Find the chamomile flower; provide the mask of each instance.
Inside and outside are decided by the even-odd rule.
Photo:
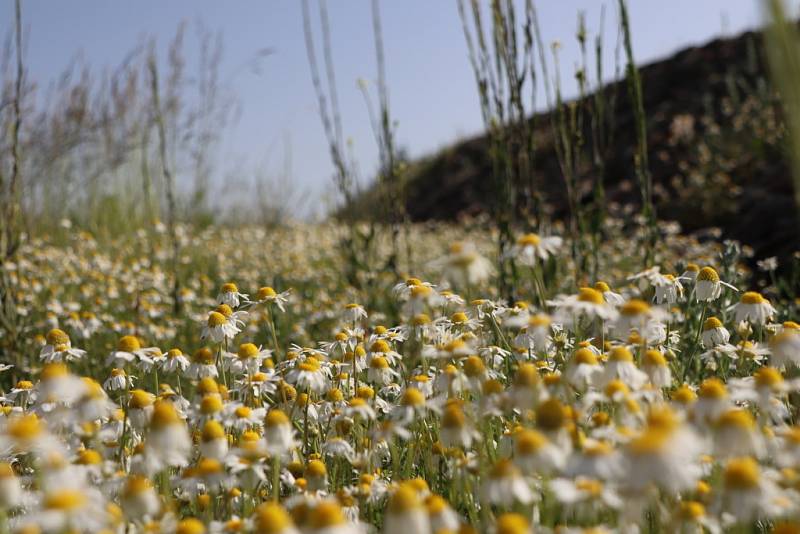
[[[683,297],[683,288],[680,279],[670,274],[662,275],[660,274],[654,278],[653,283],[655,290],[654,300],[656,304],[673,304]]]
[[[449,253],[437,262],[441,266],[445,277],[456,285],[461,286],[475,285],[485,283],[494,273],[494,268],[491,262],[481,254],[473,243],[460,241],[450,243]]]
[[[263,349],[259,346],[252,343],[244,343],[240,344],[236,354],[229,358],[228,363],[228,368],[235,373],[247,374],[251,375],[257,373],[260,369],[263,361],[267,358],[271,356],[271,351]]]
[[[505,459],[497,462],[491,469],[481,488],[481,498],[485,503],[506,507],[510,507],[517,503],[525,505],[534,501],[534,495],[528,483],[519,470],[510,460]]]
[[[749,291],[743,294],[739,303],[735,304],[733,307],[736,322],[747,321],[755,325],[765,325],[769,318],[773,317],[777,312],[767,299],[757,292]]]
[[[130,335],[126,335],[119,339],[116,350],[112,351],[107,359],[107,364],[112,365],[118,368],[122,368],[126,365],[131,364],[136,366],[145,371],[149,370],[153,364],[155,355],[160,355],[161,351],[155,347],[143,348],[140,341],[136,336]]]
[[[721,280],[716,270],[709,266],[706,266],[699,270],[695,280],[694,294],[697,301],[703,302],[707,302],[715,300],[721,295],[723,286],[738,291],[735,287]]]
[[[542,433],[532,429],[519,429],[513,434],[514,444],[513,462],[527,475],[541,474],[548,475],[559,472],[564,467],[566,459],[565,451],[552,442]]]
[[[789,500],[781,499],[780,491],[778,487],[762,473],[762,469],[754,458],[746,456],[731,459],[726,463],[723,473],[723,491],[719,494],[715,505],[725,512],[731,515],[736,522],[753,520],[760,517],[764,518],[775,517],[795,506]]]
[[[520,236],[517,240],[516,244],[511,248],[510,255],[522,264],[529,266],[535,266],[537,262],[546,260],[560,249],[563,243],[563,239],[557,236],[543,237],[533,233]]]
[[[670,368],[663,353],[654,349],[648,349],[645,353],[642,359],[642,369],[647,375],[651,383],[658,388],[664,388],[670,386],[672,382],[672,377]]]
[[[48,332],[46,338],[46,343],[42,348],[40,352],[39,357],[43,362],[48,363],[80,360],[86,355],[86,351],[72,347],[69,336],[60,329],[55,328]]]
[[[22,502],[23,492],[19,479],[11,464],[6,462],[0,462],[0,510],[7,511],[18,506]]]
[[[604,300],[611,305],[616,307],[621,305],[625,302],[625,298],[619,293],[613,291],[610,286],[606,282],[602,281],[598,281],[594,284],[593,289],[602,293]]]
[[[226,304],[222,304],[214,311],[209,312],[207,319],[203,327],[201,335],[201,339],[211,339],[213,342],[220,343],[225,340],[233,339],[241,330],[239,325],[241,322],[234,314],[233,310]]]
[[[625,450],[626,472],[630,475],[623,481],[630,490],[641,491],[653,485],[671,494],[694,487],[702,472],[698,462],[699,456],[702,450],[702,442],[693,432],[680,421],[679,416],[668,407],[662,406],[653,409],[648,419],[648,425],[636,436],[626,444]]]
[[[568,381],[574,387],[582,391],[594,385],[599,375],[602,373],[603,369],[599,362],[596,354],[588,348],[582,347],[574,352],[572,358],[569,360],[565,374]]]
[[[706,319],[702,327],[701,340],[703,347],[708,348],[712,348],[719,345],[728,343],[730,336],[729,332],[718,318],[712,316]]]
[[[103,388],[110,391],[128,390],[132,388],[134,383],[134,377],[128,375],[124,369],[113,368],[109,376],[103,384]]]
[[[573,326],[583,318],[590,322],[596,319],[603,321],[611,321],[617,318],[618,314],[616,309],[605,300],[602,292],[589,287],[582,287],[576,295],[558,297],[547,304],[556,308],[556,321],[567,326]]]
[[[186,375],[190,378],[198,379],[209,378],[214,378],[218,377],[219,373],[216,363],[216,357],[212,351],[206,347],[201,347],[192,355],[191,362],[186,370]]]
[[[443,411],[441,421],[440,434],[440,438],[444,446],[449,447],[458,447],[468,449],[479,438],[478,434],[469,424],[463,410],[457,402],[453,401],[448,404]]]
[[[637,368],[631,351],[626,346],[616,346],[611,349],[608,355],[607,361],[604,366],[600,381],[604,385],[614,380],[619,380],[634,389],[638,389],[648,381],[648,375]]]
[[[190,365],[189,359],[185,356],[181,350],[177,348],[173,348],[166,353],[164,359],[161,360],[159,368],[164,372],[169,373],[183,373]]]
[[[798,366],[800,363],[800,325],[792,321],[788,321],[783,323],[779,331],[770,339],[771,361],[777,367],[788,367],[789,365]]]
[[[291,291],[288,290],[278,293],[270,286],[260,287],[256,296],[256,301],[265,304],[274,304],[281,312],[285,312],[285,306],[288,302],[288,298]]]
[[[152,483],[148,478],[138,475],[131,475],[125,481],[120,500],[124,511],[130,519],[137,521],[146,522],[160,511],[161,503]]]
[[[224,304],[234,309],[239,307],[242,302],[249,303],[249,296],[246,294],[240,293],[236,284],[230,282],[222,285],[219,293],[216,299],[218,304]]]
[[[401,485],[390,495],[386,512],[384,530],[384,534],[406,534],[410,532],[425,534],[431,534],[430,522],[427,511],[417,490],[409,482]]]
[[[319,394],[323,393],[329,388],[330,370],[312,355],[302,360],[298,359],[295,364],[286,376],[286,380],[290,383],[295,385],[299,390],[311,392],[315,394]]]
[[[287,454],[297,446],[297,443],[294,436],[294,430],[290,421],[286,414],[281,409],[272,409],[268,413],[265,419],[264,428],[264,435],[268,452],[272,455],[283,456]]]

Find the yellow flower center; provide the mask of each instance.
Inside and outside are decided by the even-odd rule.
[[[440,514],[446,510],[448,505],[445,499],[438,495],[429,495],[425,501],[425,506],[429,515],[435,516]]]
[[[717,424],[722,427],[733,427],[749,431],[755,428],[755,422],[749,412],[741,409],[733,409],[727,411],[720,416]]]
[[[662,450],[671,433],[657,427],[647,429],[629,442],[628,446],[631,452],[636,455],[645,455],[657,453]]]
[[[19,440],[26,440],[34,438],[40,434],[43,430],[42,421],[34,414],[26,414],[26,415],[15,417],[9,420],[6,429],[7,434],[12,437]]]
[[[223,409],[223,404],[222,400],[221,395],[217,394],[208,394],[203,397],[200,404],[200,409],[203,414],[208,415],[216,413]]]
[[[323,529],[346,524],[346,519],[338,503],[331,501],[320,501],[310,512],[308,523],[311,529]]]
[[[118,342],[117,349],[123,352],[133,352],[141,349],[141,345],[139,340],[136,336],[126,335],[121,338]]]
[[[410,295],[415,298],[422,298],[432,294],[432,290],[429,286],[419,285],[417,286],[413,286],[410,290]]]
[[[204,347],[199,349],[194,353],[192,358],[193,362],[203,365],[212,365],[215,359],[214,355],[210,349]]]
[[[156,396],[146,391],[140,389],[136,389],[131,391],[129,404],[129,408],[134,409],[142,409],[152,405]]]
[[[525,534],[531,531],[528,520],[523,515],[514,513],[507,513],[499,516],[496,523],[495,532],[497,534]]]
[[[548,443],[548,439],[544,435],[537,431],[528,429],[525,429],[518,432],[515,436],[516,453],[523,456],[533,454],[537,452]]]
[[[223,428],[220,423],[214,420],[208,420],[205,424],[202,430],[201,436],[202,442],[208,442],[223,438],[226,436],[225,432]]]
[[[468,322],[468,316],[463,312],[454,312],[451,317],[451,321],[456,324],[463,324]]]
[[[298,368],[303,371],[308,372],[315,372],[320,370],[320,363],[316,359],[312,357],[308,357],[307,359],[302,362],[298,364]]]
[[[529,233],[522,236],[518,238],[518,245],[524,247],[530,246],[535,247],[541,243],[541,239],[539,235],[533,233]]]
[[[697,277],[697,280],[700,281],[719,282],[720,280],[718,273],[711,267],[707,266],[699,270]]]
[[[126,497],[133,497],[141,494],[146,491],[150,490],[153,486],[149,479],[145,477],[136,475],[132,475],[127,479],[123,494]]]
[[[221,313],[215,311],[211,311],[208,316],[207,323],[208,327],[214,328],[215,327],[219,327],[225,325],[227,321],[226,317]]]
[[[768,302],[759,292],[748,291],[743,294],[741,298],[741,303],[753,305]]]
[[[724,480],[727,487],[738,490],[747,490],[752,489],[758,486],[760,477],[760,470],[758,464],[753,458],[746,457],[729,460],[724,472]]]
[[[647,418],[647,423],[649,428],[658,429],[669,431],[677,427],[679,423],[678,419],[674,411],[668,405],[656,405],[651,408]]]
[[[5,479],[12,478],[16,476],[14,471],[12,467],[9,463],[5,462],[0,462],[0,480]]]
[[[230,283],[230,282],[222,285],[221,290],[222,293],[238,293],[238,288],[235,283]]]
[[[370,351],[374,353],[387,353],[391,351],[389,344],[384,340],[375,340],[370,347]]]
[[[401,404],[405,406],[420,406],[425,404],[425,397],[423,393],[417,388],[409,387],[404,392],[401,399]]]
[[[631,299],[622,305],[620,309],[620,313],[626,316],[636,316],[643,315],[649,312],[650,308],[649,304],[643,300],[637,299]]]
[[[277,427],[281,425],[287,425],[290,423],[288,417],[282,410],[278,409],[272,409],[267,415],[265,419],[265,423],[268,428],[273,428]]]
[[[259,354],[259,349],[255,344],[251,343],[244,343],[239,346],[238,353],[238,357],[244,360],[254,358]]]
[[[225,317],[228,318],[232,317],[233,313],[233,311],[231,307],[225,304],[220,304],[215,310],[216,312],[221,314]]]
[[[46,495],[44,501],[44,508],[51,510],[56,510],[64,512],[68,512],[82,507],[87,502],[87,497],[79,491],[75,490],[57,490]]]
[[[472,377],[479,377],[484,374],[486,369],[483,360],[477,356],[474,355],[467,358],[464,362],[464,371],[467,376]]]
[[[540,381],[540,377],[538,371],[534,365],[529,363],[522,363],[516,371],[514,379],[514,385],[521,387],[531,387],[537,385]]]
[[[784,380],[780,372],[775,367],[762,367],[753,374],[756,385],[760,388],[774,388],[780,385]]]
[[[633,355],[627,347],[623,346],[616,346],[610,351],[609,356],[609,361],[624,362],[633,362]]]
[[[495,379],[490,379],[485,381],[482,385],[482,391],[484,395],[490,395],[499,394],[503,392],[504,388],[503,384],[499,381]]]
[[[591,497],[597,497],[601,495],[603,490],[603,485],[600,481],[592,479],[580,479],[575,482],[576,488],[581,491],[588,493]]]
[[[68,335],[63,331],[59,329],[53,329],[48,332],[46,336],[46,340],[49,345],[64,345],[70,343],[70,339]]]
[[[597,365],[598,361],[596,356],[590,349],[586,348],[579,348],[574,352],[573,357],[573,361],[575,365],[580,364]]]
[[[552,398],[541,403],[536,409],[536,422],[538,426],[546,430],[556,430],[560,428],[564,425],[566,417],[565,409],[559,400]]]
[[[157,401],[154,405],[153,415],[151,421],[151,428],[156,430],[158,429],[162,429],[168,426],[183,423],[172,403],[168,401]]]
[[[426,314],[422,313],[414,316],[411,323],[415,326],[422,326],[430,323],[431,321],[430,317]]]
[[[626,396],[630,392],[628,387],[623,381],[616,379],[611,381],[606,385],[605,390],[605,394],[610,398],[615,396],[620,393]]]
[[[599,281],[594,284],[594,289],[599,292],[603,293],[611,291],[610,287],[607,283],[602,281]]]
[[[221,473],[223,470],[221,463],[217,460],[212,458],[201,458],[198,462],[197,467],[197,471],[199,475],[205,477],[215,475]]]
[[[578,300],[583,302],[587,302],[597,304],[604,304],[604,297],[602,293],[596,289],[588,287],[583,287],[579,289],[578,296]]]
[[[276,297],[277,295],[276,291],[272,287],[266,286],[260,288],[257,293],[257,300],[264,300]]]
[[[442,416],[442,421],[441,423],[443,428],[451,429],[462,428],[466,422],[466,418],[462,410],[456,405],[452,404],[447,406]]]
[[[388,369],[389,367],[388,361],[383,357],[377,356],[372,358],[370,362],[370,366],[372,369],[376,369],[380,370],[384,369]]]
[[[727,390],[724,384],[718,379],[714,378],[710,378],[703,381],[700,386],[698,392],[698,397],[706,399],[722,399],[727,397]]]
[[[688,386],[684,385],[676,389],[672,396],[672,400],[679,403],[684,404],[690,404],[696,400],[697,396]]]
[[[319,460],[315,459],[308,462],[305,471],[305,477],[308,478],[315,477],[320,478],[326,476],[327,470],[325,464]]]
[[[721,321],[717,318],[712,316],[705,320],[703,327],[703,331],[711,330],[716,328],[720,328],[723,326]]]
[[[655,366],[659,367],[663,367],[667,365],[666,359],[664,355],[659,351],[654,349],[646,350],[643,360],[645,365]]]
[[[179,522],[175,530],[175,534],[205,534],[206,530],[205,526],[202,522],[195,518],[187,518]]]
[[[254,520],[257,534],[281,534],[292,524],[290,516],[281,505],[272,502],[268,502],[260,505],[256,508]]]
[[[496,479],[509,478],[519,476],[519,471],[515,465],[508,459],[502,459],[495,463],[490,472],[490,478]]]
[[[680,504],[679,514],[682,519],[689,521],[695,521],[705,516],[705,507],[700,503],[696,501],[685,501]]]

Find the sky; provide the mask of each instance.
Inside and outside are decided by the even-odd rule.
[[[277,175],[289,164],[292,186],[313,202],[330,192],[333,172],[310,78],[303,32],[300,0],[135,0],[22,0],[23,22],[26,29],[26,65],[32,78],[46,86],[76,57],[99,70],[119,64],[126,53],[146,37],[154,37],[163,52],[182,20],[192,25],[200,24],[221,35],[224,47],[221,73],[227,90],[236,96],[241,111],[238,120],[228,130],[219,153],[221,168],[250,168]],[[391,111],[397,123],[397,141],[411,156],[422,156],[482,130],[478,96],[468,61],[456,0],[380,0]],[[762,24],[761,0],[628,0],[633,34],[633,49],[638,63],[650,62],[690,45],[700,44],[721,34],[732,35]],[[377,147],[370,127],[365,103],[355,81],[376,79],[370,0],[328,0],[334,60],[345,135],[352,140],[353,152],[363,176],[370,176],[377,166]],[[537,0],[536,4],[545,43],[560,40],[561,77],[565,95],[575,95],[574,66],[579,58],[575,35],[578,11],[584,12],[591,37],[598,33],[602,5],[606,6],[605,33],[607,71],[613,71],[618,9],[614,0]],[[243,66],[265,47],[271,50],[258,73]],[[6,21],[13,20],[13,0],[4,0],[1,13]],[[317,0],[310,0],[312,11],[316,13]],[[800,0],[791,0],[795,10]]]

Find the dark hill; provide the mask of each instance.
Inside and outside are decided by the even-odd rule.
[[[757,257],[782,256],[800,248],[797,214],[793,203],[791,179],[783,141],[784,132],[777,101],[767,81],[761,34],[750,32],[734,38],[714,40],[703,46],[688,48],[667,59],[641,67],[650,164],[659,219],[678,221],[687,232],[718,226],[726,237],[736,239],[753,247]],[[488,209],[491,167],[486,135],[458,142],[436,154],[412,163],[406,184],[407,212],[413,220],[454,220],[463,215],[476,215]],[[636,143],[633,114],[624,80],[602,89],[618,96],[613,110],[615,143],[606,156],[605,186],[609,204],[636,205],[640,199],[632,161]],[[557,218],[566,216],[566,193],[555,150],[550,113],[533,116],[536,151],[534,171],[543,196]],[[582,202],[589,202],[591,193],[590,180],[597,171],[586,158],[579,170],[583,194]]]

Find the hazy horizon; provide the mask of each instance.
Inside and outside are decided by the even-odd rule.
[[[199,24],[221,37],[224,48],[220,71],[223,85],[239,102],[239,120],[226,131],[214,186],[223,190],[231,174],[244,176],[259,170],[278,175],[289,162],[291,181],[311,199],[320,199],[329,189],[333,172],[311,84],[302,29],[301,2],[291,1],[220,3],[209,0],[162,2],[114,3],[92,0],[75,3],[29,0],[22,3],[25,32],[25,62],[30,78],[46,88],[73,61],[79,60],[99,72],[120,63],[127,52],[151,36],[156,39],[161,58],[181,21],[188,21],[187,58],[190,64],[198,58],[191,46]],[[397,122],[397,144],[415,158],[483,130],[478,100],[455,1],[435,2],[412,0],[400,3],[380,2],[392,116]],[[688,46],[761,25],[760,2],[753,0],[710,0],[703,2],[679,0],[668,5],[629,1],[636,61],[645,64]],[[362,177],[369,177],[376,167],[377,153],[362,95],[355,85],[358,78],[371,80],[376,76],[370,2],[364,1],[329,4],[332,43],[345,135],[353,140],[353,149]],[[617,26],[616,1],[572,0],[554,3],[539,2],[537,8],[545,42],[560,41],[561,80],[566,97],[575,96],[574,66],[580,56],[575,37],[578,11],[585,11],[590,40],[597,34],[602,4],[607,6],[604,29],[606,78],[613,77]],[[250,68],[250,61],[265,48],[271,53],[261,59],[259,73]],[[13,21],[13,2],[6,2],[6,21]],[[539,110],[544,106],[543,94],[538,101]],[[316,2],[310,2],[315,15]]]

